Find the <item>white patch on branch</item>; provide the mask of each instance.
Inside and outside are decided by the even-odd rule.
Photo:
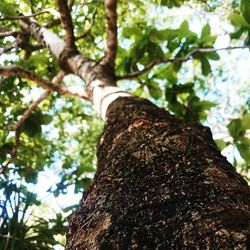
[[[116,86],[106,86],[104,85],[106,84],[99,80],[97,80],[93,82],[92,81],[91,86],[93,86],[93,95],[92,99],[95,110],[99,113],[103,120],[105,120],[106,113],[108,108],[111,103],[119,97],[131,96],[131,94],[121,89],[120,87]]]
[[[56,58],[60,58],[59,57],[63,50],[65,46],[65,44],[63,40],[59,38],[56,34],[43,27],[41,27],[40,32],[41,33],[43,37],[43,41],[48,48],[49,48],[52,53]]]

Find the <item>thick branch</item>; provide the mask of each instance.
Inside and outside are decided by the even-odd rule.
[[[68,48],[73,48],[75,47],[74,42],[75,41],[74,36],[74,31],[73,25],[69,8],[66,0],[58,0],[58,5],[60,14],[63,27],[64,28],[66,33],[65,38],[65,47]]]
[[[219,51],[226,50],[243,49],[250,48],[250,46],[237,46],[233,47],[215,48],[197,48],[189,52],[186,56],[167,59],[160,59],[154,60],[143,68],[142,70],[136,71],[131,73],[127,75],[122,76],[118,76],[117,75],[116,80],[131,79],[135,78],[147,72],[153,68],[155,66],[161,64],[171,63],[178,62],[185,62],[193,58],[194,55],[199,53],[200,54],[210,53]]]
[[[63,51],[64,50],[65,44],[57,35],[50,31],[46,28],[36,23],[35,20],[30,21],[32,20],[24,19],[26,20],[21,20],[19,21],[22,28],[27,31],[40,43],[49,49],[52,54],[58,59]]]
[[[61,62],[63,61],[65,67],[71,72],[82,78],[85,82],[88,87],[94,80],[100,79],[109,85],[115,85],[115,80],[112,74],[107,70],[105,66],[98,63],[90,59],[85,57],[75,50],[68,49],[69,53],[64,53],[68,50],[65,50],[65,44],[63,40],[59,38],[56,34],[41,26],[34,21],[32,22],[29,20],[21,20],[20,23],[23,28],[29,31],[32,36],[40,43],[47,47],[54,56]],[[92,90],[89,88],[89,92],[91,95]],[[63,63],[58,63],[61,65]]]
[[[40,86],[48,90],[57,92],[64,95],[75,96],[88,100],[89,98],[87,94],[83,91],[83,87],[80,91],[74,91],[67,87],[63,87],[45,80],[35,75],[31,72],[18,66],[13,65],[13,66],[4,67],[0,67],[0,75],[7,76],[20,76],[26,78],[35,82]]]
[[[106,0],[104,1],[105,5],[105,11],[107,22],[107,33],[106,46],[105,55],[102,61],[103,64],[108,65],[113,69],[115,65],[115,61],[117,48],[118,41],[117,43],[117,16],[116,9],[117,1],[115,0]]]

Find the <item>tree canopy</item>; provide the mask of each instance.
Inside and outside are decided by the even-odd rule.
[[[77,204],[70,200],[68,193],[81,194],[90,184],[95,172],[95,146],[102,132],[103,123],[94,110],[84,93],[86,83],[78,76],[69,73],[44,44],[36,40],[22,23],[31,20],[48,29],[64,40],[66,45],[73,46],[86,57],[98,62],[109,55],[110,67],[115,67],[115,77],[120,87],[136,96],[150,99],[155,103],[188,122],[201,122],[211,127],[218,146],[239,171],[248,179],[250,164],[250,90],[249,72],[246,66],[249,59],[250,37],[250,4],[248,0],[207,1],[199,0],[187,1],[181,0],[117,1],[117,39],[107,39],[116,33],[113,26],[104,1],[96,0],[73,1],[2,0],[0,5],[0,189],[0,249],[58,249],[63,246],[68,214]],[[65,199],[62,209],[55,209],[54,205],[59,198]],[[112,47],[117,48],[114,55],[106,52]]]

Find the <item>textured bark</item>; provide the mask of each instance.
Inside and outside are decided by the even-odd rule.
[[[250,218],[250,189],[244,180],[226,160],[217,149],[209,129],[198,124],[188,124],[172,116],[166,111],[155,106],[148,101],[131,97],[120,97],[113,102],[108,109],[106,123],[103,135],[98,146],[98,169],[92,185],[84,195],[78,210],[72,214],[67,235],[67,244],[66,249],[198,249],[247,249],[250,242],[249,222]]]
[[[116,52],[116,45],[114,45],[117,41],[110,42],[110,39],[116,37],[116,33],[114,34],[114,27],[116,27],[116,16],[114,12],[112,15],[112,9],[115,10],[116,5],[116,1],[106,1],[108,14],[106,15],[110,16],[112,23],[109,22],[109,33],[112,33],[113,35],[109,34],[108,45],[109,48],[103,61],[97,62],[83,56],[73,45],[73,35],[66,36],[66,43],[55,34],[46,28],[40,25],[34,20],[20,20],[21,27],[29,32],[39,43],[48,48],[53,56],[55,56],[58,61],[61,68],[66,72],[75,74],[85,81],[85,91],[77,94],[91,101],[98,114],[104,119],[106,115],[106,110],[110,103],[118,97],[121,96],[129,96],[130,94],[124,91],[116,85],[116,79],[113,66]],[[66,16],[62,15],[64,22],[65,29],[70,29],[68,23],[70,22],[69,13]],[[63,10],[67,8],[64,0],[60,0],[59,2],[64,4],[61,8],[61,13],[65,14]],[[111,54],[111,47],[115,50]],[[69,48],[70,43],[73,47]],[[111,65],[108,64],[110,60]]]
[[[68,48],[73,48],[74,50],[75,46],[74,41],[75,41],[74,34],[74,28],[73,23],[71,18],[70,9],[68,6],[67,0],[57,0],[57,2],[61,18],[62,23],[65,31],[66,32],[65,37],[65,47]]]

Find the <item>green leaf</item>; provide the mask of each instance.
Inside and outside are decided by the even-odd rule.
[[[179,30],[179,37],[182,38],[187,37],[189,33],[189,25],[187,21],[185,19],[181,24]]]
[[[41,133],[41,126],[36,122],[31,118],[33,117],[30,117],[26,119],[22,128],[22,131],[28,135],[28,136],[33,137],[34,137],[40,133]]]
[[[52,116],[45,114],[41,114],[36,118],[38,119],[38,123],[45,125],[46,125],[50,123],[51,123],[52,119],[53,119]]]
[[[58,189],[54,190],[53,193],[54,197],[58,197],[60,193]]]
[[[248,113],[244,115],[242,119],[242,128],[246,130],[249,129],[250,129],[250,113]]]
[[[241,0],[241,4],[240,8],[241,6],[241,11],[243,16],[248,23],[249,25],[250,23],[250,1],[248,0]]]
[[[238,14],[234,14],[236,13],[232,14],[227,18],[231,21],[232,25],[236,26],[237,27],[243,26],[244,27],[250,27],[250,26],[247,22],[244,17]]]
[[[168,82],[172,84],[176,84],[177,82],[177,74],[174,68],[173,64],[169,64],[171,65],[164,66],[156,70],[154,75],[158,78],[164,80],[168,80]]]
[[[246,137],[241,137],[239,140],[241,143],[248,147],[250,147],[250,138]]]
[[[12,149],[14,145],[12,142],[8,142],[10,143],[6,143],[0,146],[0,159],[2,162],[6,160],[6,158],[7,154],[11,154]]]
[[[211,30],[210,26],[211,25],[207,24],[202,28],[200,39],[201,41],[205,41],[207,38],[208,37],[210,36]]]
[[[247,36],[244,42],[245,45],[249,46],[250,44],[250,30],[247,34]]]
[[[91,185],[92,181],[93,180],[87,177],[82,180],[81,181],[84,189],[86,189]]]
[[[63,212],[66,212],[64,213],[75,210],[78,206],[78,204],[74,204],[74,205],[69,206],[63,209]]]
[[[221,139],[216,139],[218,140],[215,140],[217,147],[222,151],[227,145],[227,143]]]
[[[134,37],[141,37],[142,35],[142,29],[136,26],[132,26],[134,27],[124,27],[122,31],[122,35],[127,38]]]
[[[155,43],[151,42],[149,44],[148,42],[147,49],[148,55],[150,60],[159,59],[160,59],[164,57],[164,53],[159,45]]]
[[[243,144],[241,144],[237,143],[236,146],[237,144],[237,149],[238,149],[241,156],[245,161],[250,162],[250,147]]]
[[[25,180],[27,183],[31,183],[36,184],[37,182],[37,177],[38,177],[37,173],[38,175],[37,171],[36,171],[33,169],[29,169],[31,168],[27,169],[27,171],[25,171]]]
[[[202,74],[206,76],[210,73],[211,73],[211,66],[206,56],[202,55],[204,56],[201,56],[200,61],[201,59],[201,64]]]
[[[200,101],[194,104],[196,105],[193,106],[200,108],[198,109],[202,111],[205,110],[210,110],[211,108],[217,106],[215,105],[219,105],[217,103],[205,100],[201,101]]]
[[[240,137],[244,135],[245,133],[245,131],[243,127],[242,128],[242,124],[241,119],[235,119],[233,120],[229,123],[227,127],[231,136],[236,140]]]
[[[149,35],[150,40],[152,41],[156,40],[161,41],[170,41],[172,40],[179,35],[179,30],[173,29],[166,29],[160,30],[152,29]]]
[[[6,16],[10,16],[12,17],[17,16],[16,9],[17,5],[16,7],[16,4],[11,4],[4,0],[1,0],[0,5],[0,13],[3,13],[5,17]]]
[[[181,93],[185,93],[193,91],[194,83],[190,82],[187,82],[189,83],[175,85],[173,86],[172,91],[177,94]]]
[[[161,98],[162,94],[162,90],[160,88],[158,83],[154,81],[150,80],[152,81],[148,82],[147,86],[150,94],[153,98],[157,100],[157,99]]]
[[[181,104],[178,102],[174,102],[176,103],[168,103],[168,109],[176,114],[177,116],[182,117],[185,115],[185,107]]]
[[[170,103],[176,103],[177,97],[176,99],[176,95],[177,94],[173,93],[172,89],[166,89],[165,95],[166,101],[168,101]]]
[[[167,6],[168,8],[179,7],[180,7],[183,2],[185,1],[183,0],[160,0],[160,4],[164,6]]]
[[[206,53],[206,55],[209,59],[214,60],[216,61],[220,59],[220,57],[218,53],[216,52],[209,52],[211,53]]]
[[[139,86],[139,88],[138,86],[134,92],[134,95],[138,97],[140,97],[142,94],[144,90],[144,86],[142,85]]]
[[[245,28],[241,27],[240,28],[235,31],[236,32],[230,33],[230,38],[233,39],[239,39],[246,30]]]

